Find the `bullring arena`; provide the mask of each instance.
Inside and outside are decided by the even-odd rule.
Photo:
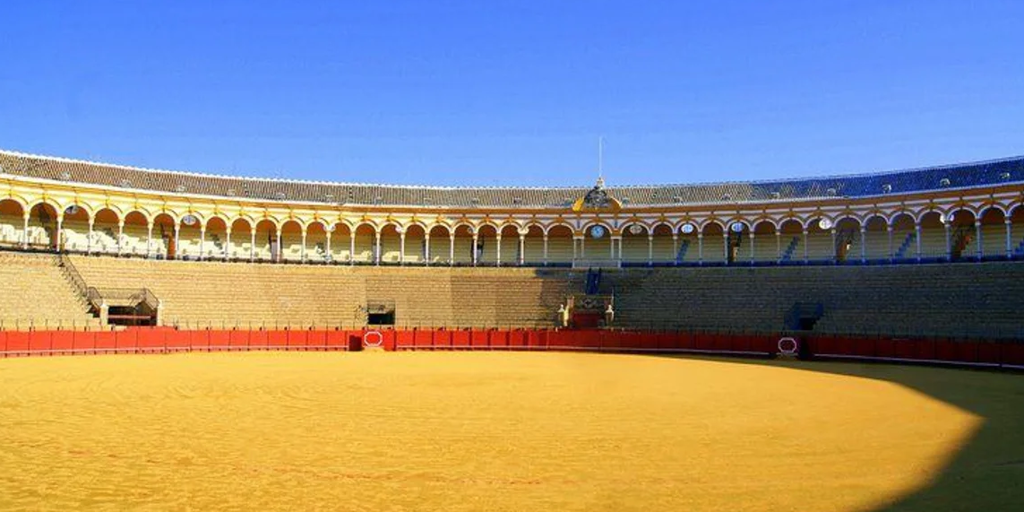
[[[450,188],[303,182],[163,171],[0,151],[0,436],[0,509],[654,510],[1015,510],[1024,496],[1019,484],[1024,473],[1024,326],[1024,157],[872,174],[758,182],[638,187],[517,188]]]

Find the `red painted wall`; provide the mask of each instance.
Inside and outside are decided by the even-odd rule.
[[[759,334],[692,332],[655,332],[588,330],[477,329],[463,330],[429,329],[400,330],[378,330],[385,350],[575,350],[629,352],[683,352],[772,356],[778,353],[778,336]],[[0,331],[0,358],[33,355],[64,355],[86,353],[163,353],[179,351],[241,350],[357,350],[363,348],[363,339],[370,330],[201,330],[189,331],[166,328],[139,327],[116,331]],[[961,341],[938,338],[900,338],[849,336],[813,335],[800,340],[803,355],[811,357],[906,361],[1024,367],[1024,343],[1009,342]]]

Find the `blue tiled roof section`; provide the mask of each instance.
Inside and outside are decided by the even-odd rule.
[[[1,173],[68,182],[101,185],[128,189],[147,190],[171,195],[189,194],[282,201],[294,201],[341,205],[358,205],[448,207],[498,207],[505,208],[568,207],[576,199],[587,193],[589,186],[557,188],[497,187],[488,188],[468,187],[405,186],[317,182],[224,176],[186,172],[156,170],[0,151]],[[679,184],[609,187],[607,192],[627,206],[710,204],[781,201],[843,197],[854,198],[929,191],[1024,183],[1024,156],[991,161],[868,174],[765,181],[703,184]]]

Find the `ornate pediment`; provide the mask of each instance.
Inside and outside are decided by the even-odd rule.
[[[599,177],[594,187],[588,191],[585,195],[579,198],[573,203],[572,208],[573,212],[590,211],[599,211],[618,212],[622,207],[621,202],[609,194],[605,188],[603,178]]]

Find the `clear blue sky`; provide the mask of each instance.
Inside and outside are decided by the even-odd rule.
[[[0,6],[0,148],[152,167],[220,173],[345,181],[446,185],[587,185],[595,179],[597,136],[606,136],[605,171],[609,184],[742,180],[884,170],[1024,154],[1024,1],[665,1],[447,1],[260,2],[256,1],[62,2],[14,0]]]

